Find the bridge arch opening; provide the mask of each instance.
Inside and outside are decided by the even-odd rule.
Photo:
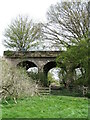
[[[60,68],[55,67],[51,69],[48,71],[48,73],[47,77],[49,84],[54,83],[57,85],[60,85],[60,80],[59,76]]]
[[[32,77],[33,79],[34,77],[38,72],[38,67],[37,66],[34,62],[28,61],[23,61],[19,63],[18,62],[17,67],[20,67],[25,68],[26,72],[27,70],[28,75]]]
[[[18,66],[16,67],[22,67],[26,69],[27,70],[34,67],[38,67],[37,66],[34,62],[28,61],[22,61],[16,65]]]
[[[65,74],[66,75],[65,69],[63,65],[62,64],[61,62],[61,67],[57,67],[57,65],[55,61],[50,61],[52,62],[48,62],[48,63],[44,65],[43,72],[44,70],[45,79],[47,82],[48,85],[50,80],[50,82],[50,83],[53,82],[54,82],[58,85],[60,85],[60,84],[63,80],[63,75]],[[49,79],[53,79],[51,80]]]
[[[49,85],[51,81],[54,82],[57,81],[55,82],[59,84],[59,80],[58,75],[59,68],[56,67],[57,65],[55,61],[51,61],[49,62],[46,64],[45,64],[43,69],[45,77],[45,82],[46,80],[47,85]],[[55,80],[56,81],[54,81],[54,80]]]
[[[33,62],[29,61],[21,61],[18,65],[17,63],[17,67],[20,67],[25,68],[25,69],[28,74],[28,76],[32,78],[33,80],[37,81],[38,79],[38,73],[37,75],[38,71],[39,73],[37,65]]]
[[[50,61],[52,62],[47,62],[49,63],[45,64],[43,70],[46,77],[47,77],[48,73],[49,70],[56,67],[56,62],[54,61]]]

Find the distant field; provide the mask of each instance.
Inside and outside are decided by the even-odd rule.
[[[36,96],[28,98],[23,99],[16,101],[19,103],[15,104],[14,105],[13,101],[10,101],[10,104],[6,105],[5,103],[3,104],[2,105],[2,117],[5,118],[87,118],[88,114],[88,99],[83,98],[79,97],[62,96],[56,96],[52,95],[50,96],[45,96],[39,97],[41,96]]]

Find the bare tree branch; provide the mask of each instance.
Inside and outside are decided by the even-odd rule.
[[[87,1],[83,3],[81,2],[64,2],[58,3],[55,5],[51,5],[50,9],[48,10],[47,15],[48,23],[43,25],[43,29],[42,31],[44,36],[42,36],[46,39],[51,40],[57,41],[55,42],[59,41],[60,44],[63,45],[67,46],[72,44],[76,44],[83,38],[87,38],[88,26],[88,15],[87,4],[88,2]]]

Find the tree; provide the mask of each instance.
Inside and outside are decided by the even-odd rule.
[[[67,79],[72,82],[73,82],[74,78],[73,80],[75,70],[76,68],[80,68],[82,74],[81,79],[82,77],[81,84],[85,85],[84,84],[88,85],[89,81],[88,80],[88,70],[89,72],[88,65],[88,56],[89,58],[88,54],[88,50],[90,50],[90,48],[88,48],[88,39],[84,40],[84,39],[80,41],[78,45],[72,46],[67,49],[67,51],[61,53],[59,57],[57,59],[57,63],[60,68],[60,62],[62,62],[62,64],[66,66],[67,70],[66,68],[67,75]]]
[[[28,17],[24,16],[26,17],[22,16],[17,17],[14,21],[13,19],[13,22],[7,27],[9,28],[6,28],[4,36],[5,36],[4,42],[4,46],[8,48],[20,51],[24,51],[22,50],[26,51],[29,50],[31,46],[36,44],[36,42],[41,36],[41,27],[39,23],[35,24],[37,23],[33,23],[32,19],[30,20],[29,21]]]
[[[74,45],[80,42],[81,39],[84,38],[86,39],[88,34],[88,16],[87,3],[89,2],[85,1],[87,2],[82,3],[84,2],[64,2],[58,3],[55,5],[51,5],[51,6],[48,11],[47,14],[48,23],[43,27],[44,37],[46,39],[48,39],[54,42],[54,46],[56,42],[57,47],[58,45],[63,47],[67,47],[73,45]]]

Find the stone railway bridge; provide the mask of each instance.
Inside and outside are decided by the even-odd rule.
[[[27,70],[32,67],[36,67],[38,68],[38,72],[42,72],[47,78],[47,74],[49,70],[55,67],[56,67],[56,58],[60,53],[62,51],[29,51],[25,52],[9,51],[4,51],[4,56],[12,65],[16,67],[19,66],[25,67],[26,69]]]

